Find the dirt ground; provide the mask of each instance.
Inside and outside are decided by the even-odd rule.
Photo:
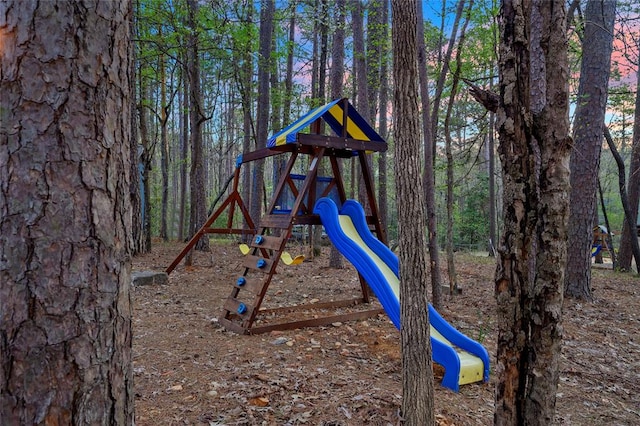
[[[241,270],[242,257],[235,243],[215,242],[210,253],[195,253],[193,267],[178,266],[165,285],[133,287],[134,361],[136,424],[141,425],[396,425],[400,423],[401,383],[400,334],[385,315],[326,326],[248,336],[231,333],[217,323],[223,304]],[[640,425],[640,279],[607,270],[593,269],[594,303],[565,300],[563,352],[557,402],[556,425]],[[463,294],[446,298],[441,314],[454,326],[486,347],[494,367],[496,348],[495,311],[493,288],[494,259],[461,253],[457,260],[457,272]],[[322,256],[297,266],[280,265],[262,306],[271,307],[348,298],[359,293],[357,274],[345,261],[345,270],[329,269],[326,249]],[[435,408],[439,425],[488,425],[493,423],[495,373],[489,383],[464,385],[457,394],[439,385],[442,372],[436,365]],[[155,244],[151,253],[134,259],[134,271],[148,270],[163,271],[181,250],[184,244]],[[303,246],[288,248],[295,255],[304,251]]]

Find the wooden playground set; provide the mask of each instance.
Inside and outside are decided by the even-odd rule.
[[[219,323],[227,329],[240,334],[256,334],[276,330],[293,329],[367,318],[385,312],[400,330],[400,286],[398,258],[388,247],[378,212],[372,176],[366,156],[368,152],[386,151],[387,145],[346,99],[339,99],[315,109],[269,139],[266,148],[244,154],[238,159],[231,193],[192,238],[165,272],[171,273],[198,240],[210,233],[239,234],[252,233],[251,241],[244,249],[242,268],[223,307]],[[295,225],[321,225],[334,245],[358,271],[360,286],[358,298],[267,309],[261,307],[281,259],[292,265],[295,260],[284,250]],[[424,316],[430,318],[432,359],[446,369],[441,384],[455,391],[463,384],[489,380],[489,355],[484,347],[449,324],[432,306],[427,305]],[[265,212],[256,226],[238,190],[241,164],[285,153],[290,154]],[[310,319],[266,323],[256,322],[260,315],[278,316],[278,312],[305,309],[319,311],[370,303],[369,288],[373,291],[383,308],[354,310],[341,314],[318,315]],[[346,200],[345,185],[340,170],[339,158],[352,158],[358,160],[367,196],[367,209],[354,200]],[[301,156],[310,157],[305,175],[292,174],[294,165]],[[248,229],[234,228],[232,219],[235,211],[241,212]],[[332,176],[319,176],[321,161],[329,161]],[[214,222],[228,209],[226,228],[214,228]],[[337,136],[320,135],[320,121],[325,122]],[[299,132],[307,126],[312,130],[309,134]]]
[[[359,274],[361,294],[358,298],[270,309],[260,309],[281,259],[284,263],[295,264],[301,257],[293,258],[284,250],[296,225],[322,225],[319,215],[312,213],[316,200],[328,196],[340,205],[346,201],[346,191],[338,159],[353,159],[359,162],[363,182],[366,189],[369,213],[366,219],[381,242],[387,242],[378,212],[372,174],[366,157],[367,153],[387,151],[387,144],[351,105],[345,97],[313,110],[270,138],[265,148],[242,154],[237,160],[231,192],[194,235],[166,271],[169,275],[195,245],[200,238],[209,234],[251,234],[252,238],[248,245],[242,247],[244,254],[242,268],[223,307],[219,322],[229,330],[241,334],[257,334],[271,331],[316,326],[374,316],[383,311],[379,308],[337,315],[265,325],[255,325],[259,316],[277,314],[279,310],[330,309],[356,305],[370,302],[369,290],[363,278]],[[265,213],[256,224],[239,192],[241,165],[279,155],[288,155],[288,159],[273,192]],[[304,175],[291,173],[302,156],[308,156],[308,167]],[[319,176],[322,161],[329,162],[332,176]],[[322,121],[336,133],[330,136],[320,134]],[[239,212],[247,227],[234,227],[234,217]],[[227,212],[226,227],[214,227],[215,222]],[[300,133],[305,128],[310,128],[310,133]]]

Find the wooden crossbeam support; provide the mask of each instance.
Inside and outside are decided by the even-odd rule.
[[[195,245],[202,236],[210,233],[241,234],[251,234],[255,233],[255,226],[238,190],[240,174],[240,167],[236,167],[234,174],[234,178],[233,189],[231,193],[215,211],[211,214],[207,220],[195,234],[191,238],[185,247],[166,270],[166,274],[170,274]],[[231,220],[233,216],[233,210],[236,205],[241,210],[243,217],[247,224],[248,230],[240,229],[232,229],[232,225]],[[211,226],[228,207],[230,210],[227,228],[223,230],[210,228]]]
[[[386,151],[388,147],[385,142],[377,141],[365,141],[348,138],[341,138],[329,136],[310,134],[298,134],[298,142],[302,145],[308,145],[316,147],[321,146],[327,148],[332,148],[338,150],[364,151],[381,152]]]

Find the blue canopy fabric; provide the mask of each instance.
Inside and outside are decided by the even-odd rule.
[[[298,133],[306,128],[319,118],[322,118],[331,128],[336,135],[342,136],[345,128],[347,137],[354,139],[366,141],[384,141],[381,137],[354,108],[348,101],[347,104],[347,124],[343,123],[344,117],[344,104],[341,99],[337,99],[323,106],[315,108],[284,129],[270,137],[267,142],[267,147],[273,147],[296,142]]]

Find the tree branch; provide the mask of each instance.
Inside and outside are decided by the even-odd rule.
[[[500,98],[498,94],[481,88],[470,81],[470,80],[463,78],[462,80],[470,87],[469,92],[472,97],[489,111],[496,113],[500,103]]]

